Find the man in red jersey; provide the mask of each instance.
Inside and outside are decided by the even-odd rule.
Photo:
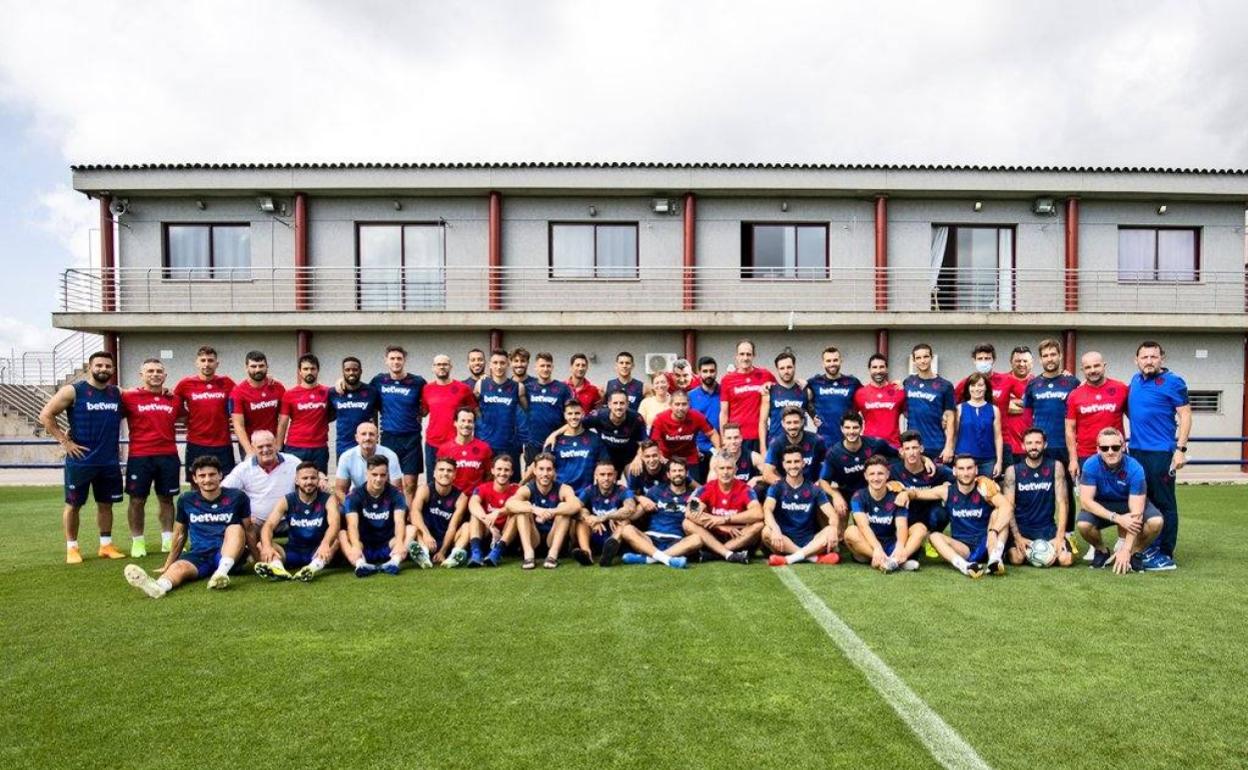
[[[312,462],[323,475],[328,473],[329,452],[328,448],[329,390],[326,386],[318,384],[319,370],[319,358],[309,353],[298,358],[298,383],[282,394],[276,439],[279,450],[295,456],[301,461]]]
[[[475,437],[475,425],[476,417],[474,409],[466,406],[462,406],[456,411],[454,425],[456,433],[453,439],[443,444],[437,449],[435,460],[448,459],[455,463],[456,469],[452,485],[465,494],[469,494],[484,481],[490,468],[493,454],[488,443]]]
[[[1065,431],[1069,460],[1068,471],[1071,478],[1077,481],[1084,463],[1091,457],[1097,455],[1097,436],[1104,428],[1114,428],[1120,432],[1124,431],[1123,420],[1129,387],[1124,383],[1107,377],[1107,366],[1100,352],[1090,351],[1081,356],[1081,368],[1086,381],[1071,392],[1067,399],[1067,411],[1065,421]]]
[[[469,499],[470,527],[470,557],[468,563],[469,568],[500,566],[504,549],[514,542],[518,534],[518,520],[509,516],[506,510],[506,502],[515,494],[519,485],[510,481],[515,461],[508,455],[501,455],[494,458],[491,467],[491,479],[477,486]],[[487,548],[489,553],[483,556]]]
[[[186,442],[184,462],[187,481],[193,483],[191,468],[198,456],[212,455],[220,462],[222,474],[228,474],[236,462],[231,429],[228,401],[235,384],[231,378],[217,375],[218,355],[213,347],[205,345],[196,350],[196,365],[198,374],[183,378],[174,388],[174,393],[179,399],[186,418]]]
[[[262,351],[254,350],[246,354],[246,379],[235,386],[230,397],[231,419],[235,435],[246,457],[256,454],[250,438],[253,433],[259,430],[269,431],[276,436],[281,399],[286,389],[281,383],[269,377],[267,357]]]
[[[734,371],[725,375],[720,384],[721,402],[719,424],[724,425],[731,421],[741,425],[744,453],[760,452],[759,421],[762,400],[766,385],[776,381],[770,371],[754,367],[755,347],[752,341],[743,338],[736,346]]]
[[[425,431],[425,472],[431,476],[441,448],[456,438],[458,413],[463,407],[475,412],[478,403],[472,389],[465,382],[451,379],[452,363],[449,355],[439,354],[434,357],[432,365],[433,379],[426,384],[421,393],[422,409],[429,415]],[[457,487],[464,491],[469,491],[456,483]]]
[[[1017,346],[1011,351],[1009,379],[1011,396],[1008,404],[1004,403],[997,404],[1001,412],[1003,441],[1008,451],[1005,455],[1003,469],[1021,461],[1026,454],[1022,444],[1023,433],[1032,426],[1033,416],[1032,410],[1024,408],[1023,402],[1028,384],[1032,378],[1033,356],[1028,346]]]
[[[888,379],[889,372],[887,358],[877,352],[869,358],[869,381],[856,391],[853,400],[854,407],[864,416],[863,435],[884,440],[894,448],[900,447],[900,418],[906,407],[906,396],[904,388]]]
[[[131,558],[141,558],[147,555],[144,531],[146,501],[154,484],[159,503],[159,518],[162,534],[162,553],[171,548],[174,526],[173,497],[180,492],[179,461],[176,443],[176,423],[181,411],[180,399],[165,389],[166,370],[159,358],[149,358],[143,362],[140,373],[141,386],[121,393],[121,411],[127,422],[130,443],[126,471],[126,488],[130,498],[128,516],[132,541]]]
[[[587,355],[580,353],[575,353],[570,360],[570,377],[566,382],[572,390],[574,396],[581,404],[587,416],[602,400],[602,393],[600,389],[588,380],[586,376],[589,364]]]
[[[758,542],[764,525],[762,509],[754,490],[735,476],[736,467],[717,454],[711,461],[711,473],[715,478],[696,492],[690,500],[684,526],[686,533],[699,536],[704,546],[728,562],[747,564],[749,549]]]
[[[690,408],[688,393],[683,390],[677,390],[670,396],[670,408],[657,415],[652,426],[650,437],[658,445],[661,455],[665,458],[681,457],[686,460],[690,469],[697,469],[699,461],[699,454],[696,438],[699,433],[708,437],[714,448],[718,450],[721,445],[719,434],[711,426],[703,414]],[[694,479],[700,483],[703,479]]]

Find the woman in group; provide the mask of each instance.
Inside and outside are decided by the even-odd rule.
[[[651,375],[651,391],[638,405],[638,412],[645,422],[648,434],[656,416],[670,408],[670,386],[665,372],[659,372]]]
[[[992,393],[988,377],[981,373],[977,372],[967,377],[956,413],[956,435],[955,454],[969,454],[975,458],[981,476],[996,478],[1001,475],[1003,450],[1001,413],[999,408],[992,403]]]

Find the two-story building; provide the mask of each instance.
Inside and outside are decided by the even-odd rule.
[[[796,352],[801,377],[819,372],[820,351],[830,343],[845,352],[846,370],[864,377],[869,354],[886,352],[894,376],[904,376],[913,344],[931,342],[942,374],[954,380],[968,373],[974,343],[994,342],[1004,369],[1011,348],[1052,336],[1066,342],[1067,368],[1077,373],[1077,354],[1103,351],[1113,377],[1129,379],[1137,342],[1156,337],[1194,393],[1196,435],[1242,436],[1245,426],[1245,208],[1248,172],[1238,170],[787,164],[634,163],[323,164],[84,165],[73,168],[74,188],[100,201],[103,267],[65,272],[55,326],[103,333],[119,354],[121,378],[133,383],[142,359],[158,355],[176,377],[192,372],[195,348],[209,342],[223,354],[223,372],[240,376],[245,350],[266,350],[276,377],[290,382],[299,352],[317,352],[330,382],[342,357],[352,353],[380,371],[383,346],[397,341],[412,353],[411,368],[425,375],[434,353],[450,352],[462,377],[468,349],[518,345],[554,353],[560,374],[575,351],[590,355],[592,381],[607,380],[616,351],[632,350],[642,367],[683,356],[713,355],[726,370],[738,338],[753,337],[764,366],[786,346]],[[1199,458],[1240,457],[1239,445],[1202,445]]]

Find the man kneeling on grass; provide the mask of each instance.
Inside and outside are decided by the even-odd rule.
[[[575,531],[577,546],[571,554],[581,564],[587,566],[592,564],[592,553],[600,553],[600,566],[609,566],[620,550],[619,530],[621,526],[636,517],[637,511],[633,493],[618,483],[618,474],[610,458],[602,458],[594,468],[594,482],[582,491],[579,497],[582,507]]]
[[[784,478],[769,488],[763,509],[764,519],[762,538],[764,545],[772,552],[768,563],[772,566],[783,566],[803,561],[832,565],[839,563],[837,527],[827,523],[836,521],[834,509],[825,492],[806,478],[805,451],[799,446],[791,445],[779,452]],[[816,531],[821,521],[825,526]]]
[[[643,532],[640,526],[631,522],[624,523],[615,535],[634,552],[622,555],[621,560],[624,564],[635,565],[660,563],[673,568],[681,569],[687,565],[687,554],[696,553],[701,547],[701,537],[685,534],[683,526],[695,487],[689,478],[687,461],[682,457],[675,457],[669,462],[666,481],[654,485],[638,497],[637,504],[642,516],[648,516],[648,524]]]
[[[1013,516],[1012,507],[996,483],[986,477],[978,476],[978,463],[972,455],[962,454],[954,458],[954,482],[929,489],[913,489],[904,493],[911,499],[944,502],[950,518],[950,533],[932,532],[928,538],[941,556],[969,578],[977,579],[987,572],[994,575],[1005,575],[1003,559],[1009,525]]]
[[[123,573],[128,583],[153,598],[160,598],[179,585],[207,577],[209,589],[226,589],[230,583],[229,573],[245,546],[244,522],[251,517],[248,498],[242,491],[222,488],[221,462],[212,455],[198,457],[192,465],[192,476],[197,489],[182,494],[176,502],[175,528],[170,552],[164,564],[157,572],[160,578],[153,578],[136,564],[127,565]],[[192,551],[182,555],[182,549],[189,533]]]
[[[382,455],[374,455],[366,461],[366,483],[354,489],[347,497],[344,504],[346,527],[339,539],[344,555],[353,566],[357,577],[368,577],[379,571],[392,575],[399,574],[401,561],[406,555],[406,523],[408,507],[402,492],[390,483],[389,460]]]
[[[317,464],[305,460],[296,467],[295,490],[278,502],[261,530],[260,537],[261,561],[255,564],[255,573],[265,579],[311,581],[336,554],[341,522],[337,500],[333,495],[320,489],[320,474]],[[275,535],[283,520],[287,521],[289,533],[285,547],[274,543]],[[296,569],[293,576],[289,569]]]
[[[863,472],[866,486],[853,494],[850,500],[850,514],[853,526],[846,529],[845,542],[856,562],[867,563],[886,574],[899,570],[912,571],[919,569],[919,562],[912,558],[922,545],[927,529],[917,521],[912,527],[909,519],[908,500],[899,483],[889,484],[890,469],[888,460],[882,454],[867,458]]]
[[[1111,562],[1115,574],[1174,568],[1172,564],[1161,564],[1155,559],[1145,559],[1141,553],[1160,535],[1163,524],[1163,514],[1147,497],[1146,476],[1142,465],[1134,458],[1124,455],[1124,438],[1118,430],[1109,426],[1097,435],[1097,454],[1087,460],[1081,470],[1079,492],[1080,511],[1075,524],[1084,539],[1095,550],[1091,568],[1101,568]],[[1116,526],[1118,538],[1112,558],[1101,537],[1101,530],[1110,526]]]

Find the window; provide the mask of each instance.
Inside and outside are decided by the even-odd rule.
[[[166,278],[188,280],[251,280],[250,224],[166,224],[164,232],[165,236],[164,271]]]
[[[445,250],[444,229],[441,224],[358,224],[357,229],[357,258],[358,272],[357,305],[362,310],[438,309],[445,306],[444,254]]]
[[[550,278],[585,278],[638,279],[638,225],[634,223],[550,223]]]
[[[1120,282],[1193,282],[1199,279],[1199,240],[1197,230],[1193,228],[1159,228],[1119,227],[1118,270]]]
[[[766,224],[742,223],[742,278],[784,279],[828,279],[828,226],[824,224]]]
[[[933,227],[929,283],[933,310],[980,311],[1009,311],[1013,309],[1014,289],[1014,227],[938,225]]]
[[[1193,413],[1198,413],[1221,414],[1221,401],[1222,391],[1189,391],[1189,402]]]

